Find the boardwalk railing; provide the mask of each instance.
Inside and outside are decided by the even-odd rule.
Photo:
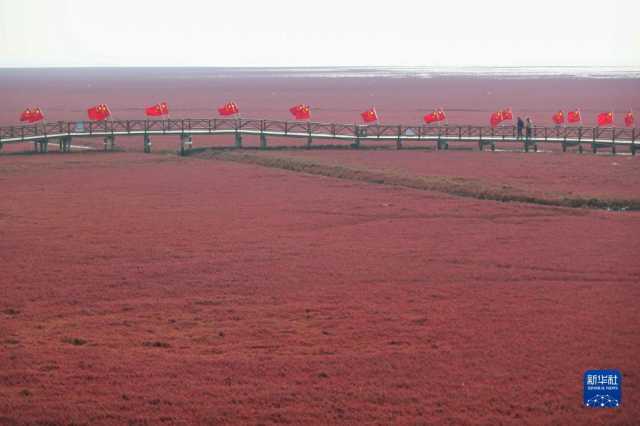
[[[637,128],[593,127],[534,127],[530,138],[518,138],[516,126],[501,126],[497,127],[465,125],[371,125],[326,123],[302,121],[287,121],[234,118],[228,119],[177,119],[155,120],[112,120],[97,122],[66,122],[42,123],[32,125],[0,127],[0,147],[5,144],[33,142],[37,150],[46,151],[49,142],[57,140],[64,151],[70,149],[71,138],[105,137],[105,147],[113,147],[116,136],[143,136],[145,151],[151,151],[151,135],[178,135],[181,152],[191,146],[193,135],[219,135],[230,134],[235,136],[235,147],[242,147],[242,135],[256,135],[260,137],[260,146],[267,147],[267,137],[287,137],[304,138],[309,146],[313,139],[331,139],[349,141],[357,148],[362,141],[396,141],[398,149],[402,147],[402,141],[435,141],[437,149],[446,149],[451,142],[477,142],[481,150],[487,146],[494,150],[497,143],[518,141],[522,142],[525,150],[537,150],[539,143],[559,143],[564,151],[569,147],[577,147],[582,153],[582,144],[590,145],[594,153],[601,148],[611,149],[615,153],[617,147],[627,147],[634,155],[637,149],[640,133]]]

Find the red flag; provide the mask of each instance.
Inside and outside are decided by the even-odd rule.
[[[564,122],[564,115],[563,111],[557,111],[552,117],[553,122],[558,125],[563,124]]]
[[[491,114],[490,121],[491,127],[495,128],[495,127],[503,121],[503,111],[498,111]]]
[[[580,110],[575,110],[573,111],[569,111],[568,114],[567,119],[568,123],[577,123],[581,122],[581,115]]]
[[[512,120],[513,118],[513,114],[511,108],[507,108],[502,111],[502,121],[507,120]]]
[[[604,112],[599,114],[597,118],[598,126],[602,126],[606,125],[613,124],[613,112],[609,111],[611,112]]]
[[[33,114],[33,112],[31,112],[31,108],[26,108],[20,115],[20,121],[25,121],[31,123],[31,117]]]
[[[30,122],[31,116],[32,113],[30,108],[28,108],[24,110],[20,116],[20,121],[23,122]]]
[[[168,115],[169,111],[168,106],[166,102],[162,102],[145,109],[145,114],[148,116],[157,116]]]
[[[44,116],[40,108],[37,108],[37,107],[32,109],[28,108],[21,114],[20,119],[21,122],[25,122],[32,123],[40,121],[44,119]]]
[[[438,121],[438,112],[436,111],[434,111],[430,113],[425,115],[423,118],[424,118],[425,123],[430,124]]]
[[[428,114],[427,114],[423,117],[424,121],[428,124],[430,124],[434,122],[445,121],[446,119],[446,115],[443,109],[439,108],[441,109],[436,109],[432,112]]]
[[[624,118],[626,128],[627,127],[633,127],[634,123],[634,115],[632,111],[628,111]]]
[[[303,104],[299,104],[290,108],[289,110],[296,120],[299,120],[310,119],[310,107],[307,105]]]
[[[220,107],[218,109],[219,114],[223,116],[228,116],[240,113],[236,103],[234,102],[227,102],[227,103]]]
[[[156,105],[146,108],[145,113],[148,116],[160,116],[162,115],[162,111],[159,104],[156,104]]]
[[[40,108],[34,108],[36,109],[32,110],[31,117],[29,121],[31,123],[32,123],[43,120],[44,118],[44,116]]]
[[[378,121],[378,118],[377,113],[374,107],[371,108],[361,113],[362,118],[365,123],[369,123]]]
[[[104,120],[112,114],[106,104],[100,104],[95,106],[88,109],[88,116],[90,120],[96,121],[100,121]]]

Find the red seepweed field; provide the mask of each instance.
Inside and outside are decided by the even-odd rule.
[[[638,418],[639,282],[639,213],[551,207],[457,197],[442,193],[307,174],[201,156],[147,155],[132,153],[87,153],[0,157],[0,183],[4,189],[0,217],[0,250],[3,258],[0,339],[0,423],[106,424],[139,423],[478,423],[633,424]],[[582,373],[589,368],[620,368],[624,377],[624,406],[618,410],[592,411],[581,407]],[[420,153],[427,165],[436,154],[449,170],[501,156],[507,164],[518,160],[507,153]],[[342,153],[322,151],[323,160],[375,165],[383,152]],[[416,159],[389,157],[391,166],[418,174]],[[569,160],[561,170],[579,170],[579,164]],[[636,168],[621,180],[638,179]]]
[[[638,157],[548,152],[543,153],[406,150],[203,150],[183,158],[174,155],[175,141],[158,141],[153,154],[142,154],[141,140],[119,140],[123,152],[16,154],[20,147],[0,153],[0,425],[50,424],[637,424],[640,414],[640,286],[639,161]],[[273,116],[286,105],[316,97],[318,120],[348,120],[370,96],[377,99],[379,115],[399,104],[394,120],[422,109],[420,91],[434,90],[425,104],[441,104],[449,92],[460,120],[479,121],[486,113],[469,107],[502,94],[499,105],[528,104],[542,118],[544,100],[555,95],[592,109],[604,94],[637,101],[637,81],[571,80],[542,91],[543,82],[466,80],[353,80],[177,79],[166,88],[173,112],[205,115],[205,100],[198,91],[208,89],[223,101],[235,99],[257,116]],[[54,107],[44,111],[53,119],[73,119],[90,102],[108,102],[114,111],[158,92],[160,82],[100,76],[86,81],[73,74],[39,88]],[[623,376],[623,404],[618,410],[592,410],[582,407],[582,376],[586,369],[619,368]],[[38,89],[25,74],[0,81],[11,86],[0,113],[4,121],[23,99],[31,105]],[[230,139],[195,139],[195,147],[231,145]],[[598,209],[557,206],[584,199],[597,201]],[[339,104],[335,118],[326,106]]]

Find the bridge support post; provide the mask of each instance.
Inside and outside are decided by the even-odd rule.
[[[115,142],[115,136],[111,135],[105,137],[103,143],[104,147],[104,151],[112,151],[114,150]]]
[[[144,135],[144,152],[146,153],[150,153],[151,151],[152,144],[149,135]]]
[[[265,134],[263,133],[261,133],[260,136],[260,148],[262,149],[266,149],[267,147],[267,138]]]
[[[436,145],[437,150],[448,150],[448,142],[440,139],[438,139],[437,142],[437,147]]]
[[[481,139],[480,141],[479,139],[479,147],[480,151],[484,151],[484,146],[489,145],[491,150],[491,151],[495,151],[495,141],[485,141]]]
[[[310,148],[312,144],[312,139],[311,135],[308,135],[306,143],[306,148]]]
[[[45,137],[45,139],[39,139],[34,141],[34,151],[37,152],[44,153],[48,151],[48,141]]]
[[[180,141],[179,152],[181,156],[182,156],[186,155],[187,151],[191,150],[192,146],[192,135],[182,134],[180,136]]]
[[[242,148],[242,137],[241,133],[237,132],[235,134],[235,147],[238,148]]]
[[[525,139],[524,150],[525,152],[529,152],[529,148],[533,148],[533,151],[536,152],[538,151],[537,143],[528,139]]]

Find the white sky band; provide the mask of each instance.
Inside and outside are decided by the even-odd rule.
[[[396,0],[387,4],[330,0],[304,4],[291,0],[218,2],[193,0],[139,1],[111,0],[107,3],[75,0],[0,0],[0,67],[82,66],[334,66],[338,65],[453,66],[640,66],[640,26],[636,23],[640,12],[640,0],[592,0],[570,1],[549,0],[500,2]]]

